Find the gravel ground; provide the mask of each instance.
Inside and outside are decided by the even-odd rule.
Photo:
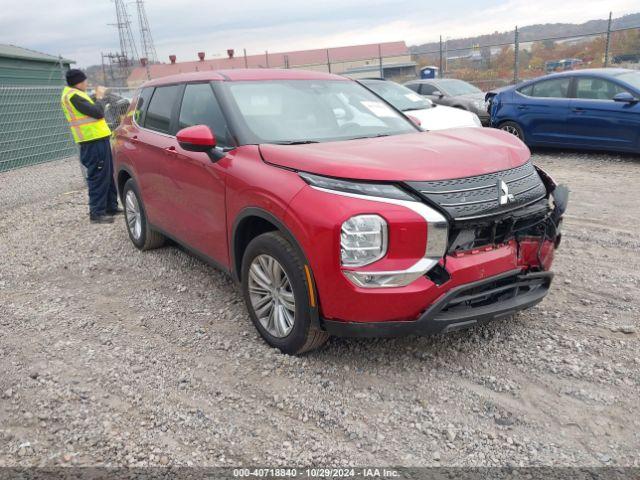
[[[147,466],[160,465],[228,466],[254,464],[271,465],[538,466],[640,466],[640,335],[640,228],[637,197],[640,192],[640,159],[625,156],[544,151],[534,153],[534,161],[571,188],[572,197],[555,266],[556,280],[544,303],[509,320],[444,336],[370,340],[332,339],[323,349],[299,358],[282,355],[262,342],[251,324],[238,292],[227,277],[173,246],[141,254],[129,243],[122,218],[114,226],[88,224],[85,192],[74,160],[42,166],[47,183],[26,199],[31,170],[0,175],[1,197],[15,199],[0,218],[0,466],[107,465]]]

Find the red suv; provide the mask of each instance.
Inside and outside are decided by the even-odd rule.
[[[314,72],[263,69],[201,72],[162,78],[144,84],[114,137],[115,173],[131,240],[141,251],[160,246],[167,237],[232,275],[240,285],[252,321],[267,342],[287,353],[299,353],[321,346],[330,335],[377,336],[447,332],[508,315],[540,302],[547,293],[553,275],[549,271],[560,238],[559,227],[569,192],[530,162],[528,148],[514,136],[497,130],[472,128],[425,133],[407,117],[356,82],[339,76]]]

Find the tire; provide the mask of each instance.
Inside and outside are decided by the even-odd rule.
[[[252,321],[264,340],[270,345],[288,354],[299,354],[316,349],[323,345],[330,336],[319,328],[312,319],[308,285],[306,279],[303,260],[297,251],[279,232],[268,232],[253,239],[246,248],[242,261],[241,274],[241,287],[244,299]],[[277,283],[279,287],[274,291],[274,287]]]
[[[147,221],[144,206],[136,184],[131,177],[125,184],[122,193],[122,202],[124,206],[126,227],[130,238],[132,242],[138,249],[143,251],[161,247],[165,242],[166,238],[161,234],[151,229]]]
[[[525,143],[524,133],[522,129],[517,123],[510,121],[505,121],[499,125],[499,129],[510,133],[518,138]]]

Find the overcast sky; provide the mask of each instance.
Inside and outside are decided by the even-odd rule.
[[[638,0],[449,0],[445,1],[405,0],[328,0],[324,1],[272,0],[246,0],[218,2],[203,0],[145,0],[147,14],[160,61],[168,61],[168,54],[177,54],[178,61],[197,60],[197,51],[205,51],[207,58],[224,55],[227,48],[233,48],[240,54],[245,47],[249,54],[359,44],[403,40],[409,45],[437,40],[440,34],[454,38],[508,30],[517,25],[563,22],[580,23],[587,20],[607,17],[610,9],[615,17],[640,11]],[[115,23],[115,8],[112,0],[94,0],[63,2],[47,0],[0,0],[0,43],[9,43],[76,60],[81,67],[100,63],[100,52],[118,51],[117,29],[107,24]],[[131,0],[125,0],[132,22],[136,42],[139,43],[135,3]]]

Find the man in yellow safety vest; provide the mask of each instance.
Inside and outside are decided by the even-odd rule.
[[[87,76],[79,69],[69,69],[66,74],[67,87],[63,89],[61,100],[62,108],[70,127],[73,138],[80,148],[80,161],[85,168],[89,195],[90,222],[95,223],[113,223],[113,216],[123,212],[118,206],[117,194],[113,177],[113,167],[110,144],[111,131],[104,118],[104,108],[100,101],[103,94],[98,88],[95,102],[86,92],[87,88]]]

